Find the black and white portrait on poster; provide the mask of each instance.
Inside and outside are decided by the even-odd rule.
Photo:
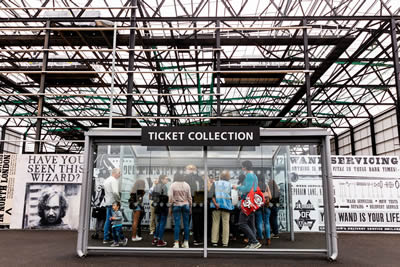
[[[65,155],[61,154],[55,155],[49,155],[43,154],[37,155],[34,154],[30,155],[18,155],[14,195],[13,215],[11,221],[10,228],[15,229],[78,229],[79,213],[80,190],[82,181],[83,169],[83,155]]]
[[[64,230],[77,228],[76,214],[79,214],[79,200],[81,185],[77,184],[33,184],[27,184],[24,212],[24,229],[60,229]]]

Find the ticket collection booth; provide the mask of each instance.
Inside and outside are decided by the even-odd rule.
[[[205,257],[211,254],[221,253],[228,254],[303,254],[324,255],[331,260],[335,260],[338,254],[330,157],[329,131],[317,128],[297,129],[267,129],[231,127],[148,127],[154,130],[144,129],[93,129],[86,133],[84,178],[82,184],[79,232],[77,246],[78,256],[84,256],[99,253],[152,254],[196,254]],[[229,171],[231,184],[240,184],[241,163],[247,160],[252,162],[254,172],[261,182],[269,183],[272,179],[279,188],[279,201],[277,210],[279,233],[279,239],[272,239],[269,246],[264,245],[259,249],[245,249],[244,237],[237,227],[237,209],[231,213],[229,246],[211,246],[210,237],[212,211],[209,206],[207,197],[202,198],[202,244],[193,244],[194,235],[193,230],[194,224],[198,227],[199,221],[191,222],[190,248],[173,248],[173,229],[174,221],[168,216],[164,238],[168,244],[164,247],[153,246],[150,231],[150,207],[148,193],[154,182],[161,175],[167,175],[171,181],[166,185],[171,185],[175,173],[184,171],[185,166],[189,164],[196,166],[196,173],[203,180],[204,196],[207,196],[212,181],[217,181],[222,171]],[[102,242],[101,234],[99,239],[94,238],[97,221],[92,216],[93,208],[102,205],[102,183],[110,174],[111,168],[120,168],[122,174],[119,180],[123,218],[123,233],[129,240],[127,246],[113,247]],[[141,242],[131,242],[132,209],[130,211],[128,201],[132,187],[139,180],[144,180],[146,193],[144,197],[145,215],[142,221]],[[311,156],[318,159],[319,167],[314,169],[307,181],[317,190],[302,190],[300,183],[303,178],[293,172],[293,157]],[[238,193],[232,190],[232,198],[236,206]],[[295,198],[292,192],[302,192],[301,198]],[[316,193],[320,196],[318,201],[314,201]]]

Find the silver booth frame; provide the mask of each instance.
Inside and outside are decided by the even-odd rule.
[[[100,247],[88,246],[89,227],[91,203],[91,194],[93,171],[93,152],[95,143],[140,143],[141,133],[141,129],[120,129],[98,128],[88,131],[85,135],[85,154],[84,173],[82,183],[82,187],[77,245],[77,254],[81,257],[91,254],[99,253],[104,254],[128,253],[131,254],[138,253],[142,254],[147,253],[158,253],[193,254],[203,255],[204,259],[210,254],[222,253],[225,254],[231,253],[238,254],[299,254],[326,255],[327,259],[332,261],[337,259],[338,253],[333,190],[331,163],[330,142],[329,138],[330,134],[327,130],[318,128],[292,129],[260,129],[260,144],[288,145],[293,144],[310,144],[321,145],[321,159],[323,195],[324,199],[325,227],[325,233],[326,249],[258,249],[256,250],[232,248],[209,248],[207,245],[207,212],[204,213],[204,247],[200,248],[193,248],[176,250],[172,248],[132,247]],[[207,158],[207,147],[204,147],[204,157]],[[205,159],[205,172],[207,175],[207,161]],[[207,198],[204,198],[205,203],[204,208],[207,209]],[[206,187],[208,180],[208,176],[204,181]]]

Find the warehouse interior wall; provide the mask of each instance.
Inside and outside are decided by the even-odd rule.
[[[358,125],[353,128],[354,140],[354,145],[353,147],[354,151],[352,151],[352,145],[351,130],[348,130],[331,138],[331,153],[334,155],[373,155],[373,143],[371,133],[371,121],[369,120]],[[399,136],[398,131],[396,115],[396,109],[394,108],[377,115],[373,120],[374,124],[376,147],[376,155],[399,156],[400,152]],[[336,143],[335,138],[337,138]]]

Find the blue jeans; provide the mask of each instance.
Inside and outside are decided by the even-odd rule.
[[[265,227],[265,235],[267,239],[270,239],[270,224],[269,220],[271,212],[272,211],[268,208],[264,207],[256,211],[256,219],[257,233],[257,237],[261,239],[265,238],[264,237],[263,235],[264,225]]]
[[[107,241],[111,240],[110,236],[111,227],[111,223],[110,219],[112,216],[112,206],[110,205],[108,206],[106,206],[106,219],[104,225],[104,237],[103,239]]]
[[[189,240],[189,224],[190,210],[189,205],[185,205],[181,206],[173,206],[172,211],[174,219],[175,226],[174,227],[174,239],[175,241],[179,241],[179,237],[180,227],[181,217],[183,217],[184,233],[184,240],[187,241]]]
[[[118,242],[124,239],[125,238],[122,232],[122,226],[115,226],[117,227],[112,227],[112,231],[113,237],[114,242]]]
[[[155,238],[159,238],[157,239],[163,240],[163,237],[166,223],[167,217],[167,215],[165,214],[157,214],[157,223],[155,232],[154,237]]]
[[[276,207],[275,205],[271,207],[270,208],[270,212],[271,210],[270,216],[271,230],[273,234],[278,235],[279,231],[278,217],[279,207]]]

